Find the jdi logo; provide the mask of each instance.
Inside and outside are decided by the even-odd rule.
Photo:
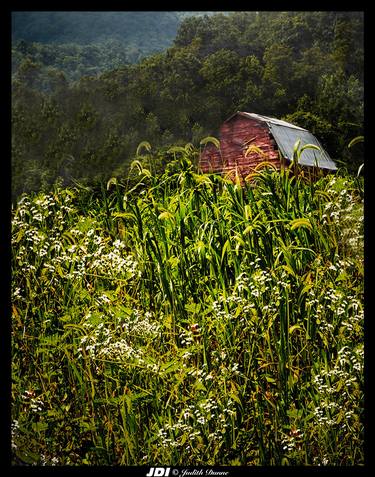
[[[168,477],[170,472],[170,467],[166,467],[165,469],[161,467],[155,467],[157,468],[152,467],[151,468],[148,474],[146,474],[146,477]]]

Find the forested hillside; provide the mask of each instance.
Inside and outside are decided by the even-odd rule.
[[[190,142],[196,145],[208,134],[215,134],[222,121],[238,109],[286,119],[315,133],[333,158],[354,172],[362,161],[362,147],[359,143],[352,149],[347,149],[348,141],[363,133],[363,14],[359,12],[237,12],[186,18],[179,27],[173,45],[165,51],[146,57],[136,64],[125,64],[132,59],[116,35],[120,28],[114,16],[113,36],[99,46],[66,45],[54,46],[29,43],[27,24],[14,29],[14,39],[20,39],[19,31],[24,30],[24,41],[15,43],[12,101],[12,129],[13,133],[12,188],[14,198],[24,191],[47,189],[60,177],[66,185],[73,180],[90,183],[115,175],[126,176],[138,145],[142,140],[150,141],[160,162],[153,165],[161,168],[168,159],[163,150],[167,145]],[[38,41],[52,40],[52,34],[65,41],[78,41],[73,35],[58,30],[55,23],[53,31],[41,33]],[[101,31],[92,23],[90,31],[82,32],[90,42],[94,31],[97,39]],[[99,75],[97,67],[101,60],[111,68]],[[145,28],[153,15],[143,11]],[[158,39],[161,31],[152,29],[152,38]],[[71,72],[86,72],[85,76],[65,73],[69,67]],[[173,27],[165,29],[161,23],[160,28],[173,34]],[[48,67],[48,54],[54,58]],[[95,18],[100,21],[101,12]]]
[[[183,20],[190,16],[201,16],[212,12],[169,12],[165,11],[149,12],[144,11],[96,12],[53,12],[13,12],[12,19],[12,38],[14,46],[13,53],[13,69],[17,68],[25,53],[42,66],[50,66],[59,68],[70,78],[76,79],[85,74],[93,74],[108,69],[117,67],[122,64],[135,62],[152,53],[161,51],[171,46],[176,35],[178,27]]]
[[[173,40],[180,22],[190,16],[210,15],[214,12],[150,11],[65,11],[32,11],[28,12],[12,12],[12,36],[14,40],[20,39],[31,42],[50,43],[70,43],[87,44],[112,38],[120,41],[145,45],[155,43],[154,47],[158,49],[168,46]]]

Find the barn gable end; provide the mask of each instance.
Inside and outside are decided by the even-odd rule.
[[[294,144],[298,139],[302,140],[300,146],[307,144],[314,144],[320,148],[322,152],[312,149],[305,149],[301,156],[300,164],[309,167],[318,166],[326,170],[335,171],[337,167],[316,138],[307,130],[281,120],[246,112],[237,112],[227,119],[220,128],[219,135],[221,147],[219,151],[212,143],[205,147],[200,157],[199,167],[202,172],[209,173],[213,172],[231,176],[237,173],[243,178],[250,174],[260,162],[266,161],[272,164],[276,169],[280,169],[282,162],[292,160]],[[256,146],[252,152],[250,146]]]

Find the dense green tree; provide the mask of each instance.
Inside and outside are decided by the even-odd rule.
[[[263,87],[266,98],[265,104],[268,111],[273,114],[279,115],[284,110],[289,109],[289,106],[296,97],[297,93],[294,87],[294,73],[292,49],[288,46],[281,44],[276,44],[266,48],[263,58],[264,64],[263,83]]]
[[[291,114],[284,116],[283,119],[308,130],[318,137],[324,148],[328,150],[334,150],[337,146],[337,132],[332,124],[316,114],[309,111],[305,111],[302,109],[298,109],[297,111]]]
[[[221,106],[219,109],[222,114],[227,114],[233,109],[233,105],[238,104],[241,93],[241,83],[239,74],[240,66],[240,57],[236,52],[226,49],[221,49],[206,57],[202,65],[200,72],[205,82],[205,86],[208,96],[221,97]]]
[[[306,49],[300,54],[300,59],[293,64],[294,78],[294,87],[298,93],[299,98],[302,91],[304,95],[314,96],[317,85],[317,78],[321,78],[325,74],[334,73],[337,67],[331,54],[323,52],[319,46],[313,46]]]
[[[335,19],[334,28],[333,55],[340,69],[342,69],[348,76],[354,73],[359,74],[362,79],[363,69],[363,56],[360,51],[363,50],[363,28],[361,28],[363,20],[360,13],[356,12],[352,14],[348,12],[349,13],[342,13],[339,17]]]

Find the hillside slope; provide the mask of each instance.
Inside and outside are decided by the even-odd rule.
[[[73,179],[90,183],[113,176],[126,177],[139,142],[148,141],[155,150],[176,144],[183,145],[190,141],[197,146],[203,137],[213,135],[222,122],[236,111],[247,111],[282,119],[307,129],[316,136],[333,159],[355,173],[363,162],[363,143],[351,148],[346,147],[352,139],[363,134],[363,15],[358,12],[236,12],[231,14],[187,18],[181,23],[172,46],[162,53],[150,55],[136,64],[124,64],[124,44],[101,46],[71,44],[49,45],[24,43],[16,47],[17,55],[13,55],[12,108],[12,188],[14,198],[26,191],[48,189],[60,177],[67,186]],[[165,164],[163,151],[161,151],[161,166]]]
[[[54,11],[50,12],[12,12],[12,40],[15,42],[19,40],[49,44],[75,43],[80,45],[84,45],[111,40],[117,40],[128,46],[139,48],[145,54],[155,51],[160,51],[171,45],[176,34],[179,25],[183,19],[192,16],[201,16],[213,12],[176,12],[158,11],[154,12],[140,11],[98,12],[69,12]]]

